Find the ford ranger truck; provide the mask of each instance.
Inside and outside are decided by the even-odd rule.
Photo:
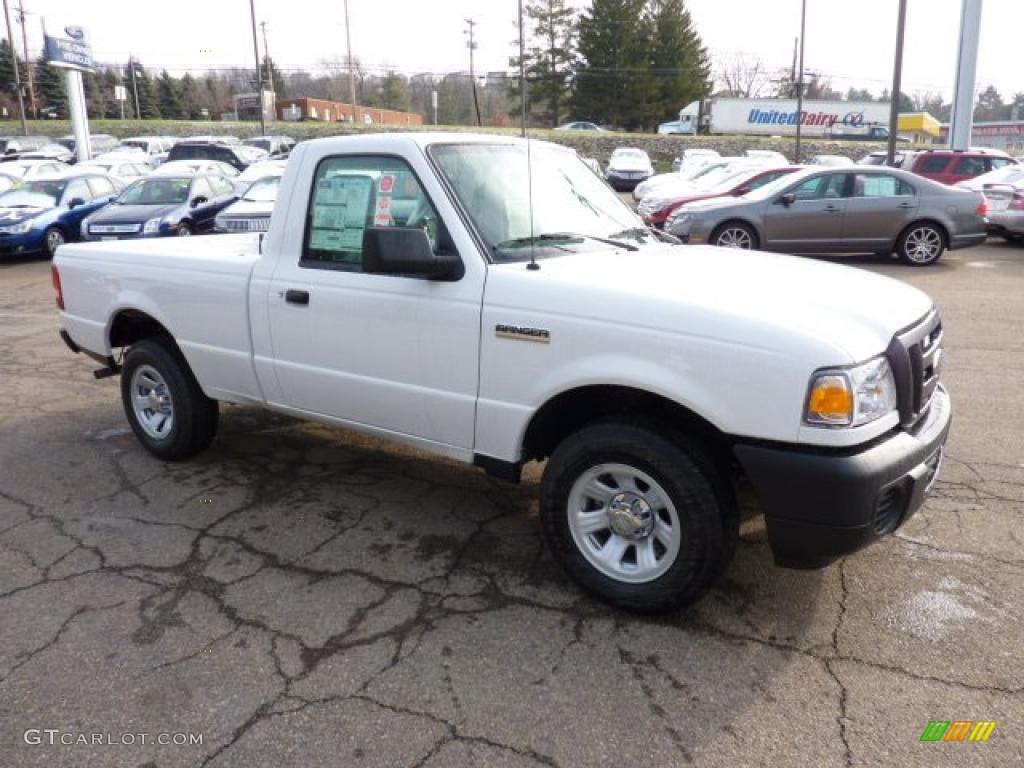
[[[125,415],[142,446],[160,460],[184,460],[212,444],[221,402],[252,406],[394,439],[516,481],[525,462],[546,460],[539,492],[540,519],[552,552],[582,587],[617,605],[640,611],[668,610],[695,601],[727,567],[739,534],[735,482],[744,475],[760,501],[774,558],[783,567],[821,567],[892,532],[920,507],[939,470],[951,416],[950,398],[939,382],[943,328],[930,297],[903,283],[857,269],[782,255],[673,243],[652,230],[567,148],[503,137],[409,133],[328,138],[301,143],[289,159],[267,233],[63,245],[52,265],[62,336],[67,346],[100,362],[99,378],[119,374]]]

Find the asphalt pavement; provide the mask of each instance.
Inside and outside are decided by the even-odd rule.
[[[946,255],[936,267],[916,269],[865,257],[843,260],[918,285],[936,298],[946,325],[945,380],[954,400],[955,422],[941,479],[926,506],[896,535],[821,572],[773,568],[760,517],[746,519],[737,556],[719,587],[687,613],[651,619],[616,611],[583,595],[554,564],[541,539],[536,510],[538,469],[532,466],[519,487],[488,478],[477,470],[361,436],[239,407],[224,407],[219,435],[209,452],[187,463],[163,464],[144,453],[126,427],[115,380],[94,381],[91,362],[68,351],[58,339],[48,263],[35,261],[0,263],[0,766],[138,767],[495,766],[1010,766],[1024,759],[1024,395],[1024,249],[995,242]],[[934,721],[997,721],[988,742],[920,742],[921,734]]]

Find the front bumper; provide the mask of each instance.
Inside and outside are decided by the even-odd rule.
[[[860,452],[835,454],[751,444],[738,444],[733,450],[758,495],[764,513],[769,541],[776,563],[787,568],[821,568],[849,553],[859,550],[898,528],[919,509],[938,474],[952,418],[951,400],[941,384],[934,394],[928,413],[913,432],[900,431]]]
[[[33,229],[26,233],[16,234],[0,233],[0,255],[15,256],[35,254],[43,252],[44,248],[44,233]]]
[[[1019,235],[1024,234],[1024,211],[1001,211],[999,212],[991,212],[987,215],[989,231],[994,234],[1004,234]]]
[[[632,191],[641,183],[650,178],[650,174],[634,174],[630,172],[619,173],[615,172],[606,172],[606,180],[615,190],[622,191]]]

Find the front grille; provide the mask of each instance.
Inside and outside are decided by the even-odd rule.
[[[247,232],[266,232],[269,228],[269,218],[252,218],[248,219],[222,219],[224,229],[228,232],[234,233]]]
[[[895,337],[887,350],[887,356],[896,381],[901,425],[908,428],[916,425],[927,412],[940,378],[943,351],[942,347],[943,329],[938,313],[933,310],[920,321]]]
[[[134,234],[139,232],[141,228],[141,224],[112,224],[108,225],[100,224],[89,224],[89,232],[92,234]]]

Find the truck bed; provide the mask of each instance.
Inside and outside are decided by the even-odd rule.
[[[123,306],[148,314],[172,334],[209,397],[234,400],[262,400],[252,363],[252,350],[249,326],[249,284],[253,265],[259,257],[258,235],[245,234],[210,237],[140,239],[63,245],[55,261],[59,266],[65,304],[61,323],[80,347],[104,355],[112,354],[109,340],[111,320]]]

